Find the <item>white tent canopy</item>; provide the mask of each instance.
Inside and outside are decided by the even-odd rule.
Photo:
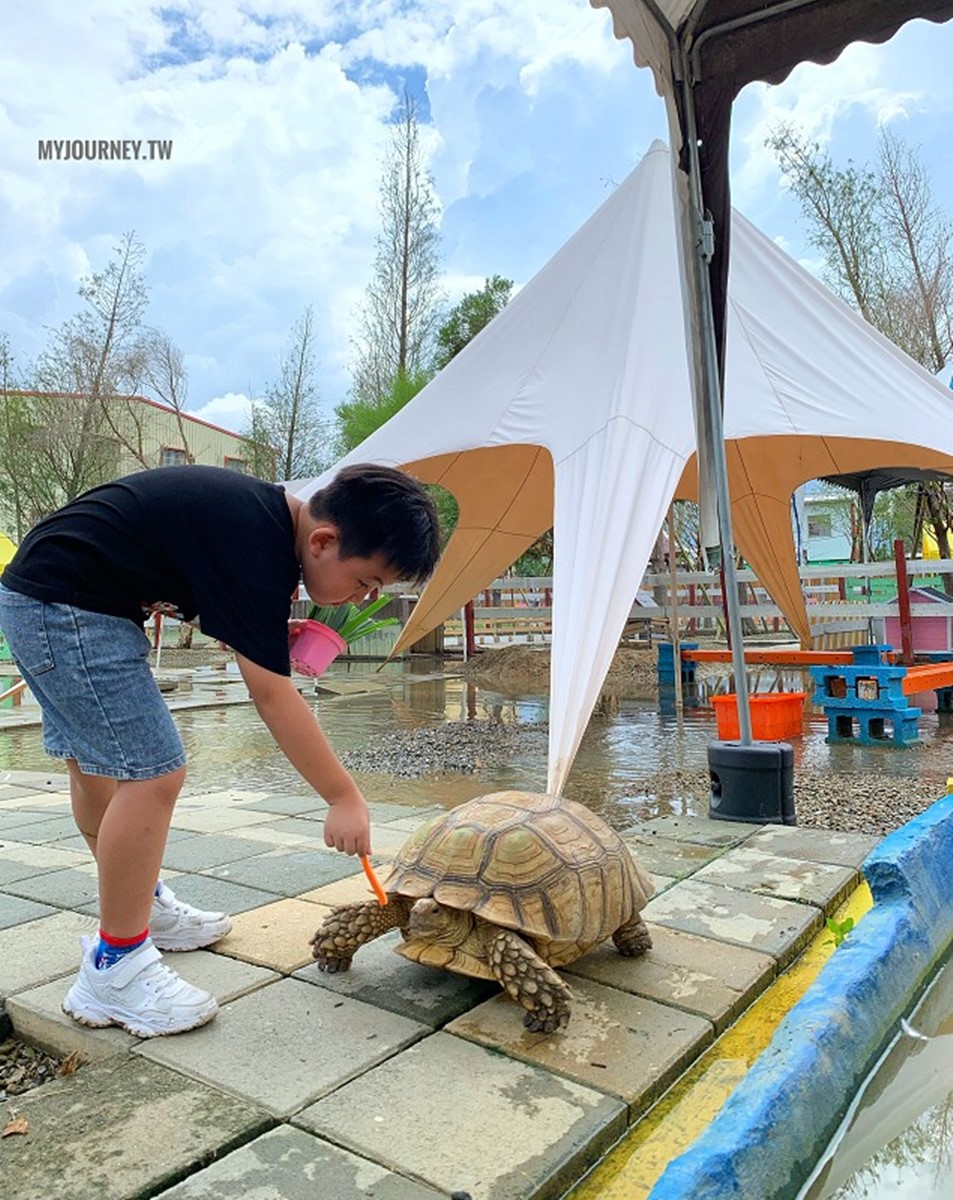
[[[668,150],[656,142],[637,168],[493,322],[398,414],[319,479],[289,486],[304,499],[344,464],[363,461],[397,465],[456,494],[460,507],[459,525],[398,646],[412,643],[474,596],[552,524],[555,530],[548,790],[561,791],[673,495],[691,495],[695,439],[677,252],[673,177]],[[735,217],[728,311],[725,426],[733,500],[742,510],[736,541],[803,636],[807,628],[791,542],[790,493],[797,482],[882,459],[953,469],[953,423],[948,390],[865,323],[741,217]]]

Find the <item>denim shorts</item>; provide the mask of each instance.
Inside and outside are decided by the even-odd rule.
[[[122,780],[145,780],[167,774],[183,766],[186,760],[181,738],[148,666],[149,642],[142,628],[131,620],[89,611],[66,604],[47,603],[4,588],[0,582],[0,625],[22,675],[42,709],[44,750],[53,757],[75,760],[82,773]]]

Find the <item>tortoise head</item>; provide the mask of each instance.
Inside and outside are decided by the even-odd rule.
[[[469,912],[446,907],[429,897],[416,900],[411,909],[409,923],[409,935],[442,945],[453,946],[461,944],[468,936],[474,926],[474,916]]]

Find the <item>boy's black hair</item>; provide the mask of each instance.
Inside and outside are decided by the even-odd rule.
[[[324,488],[315,492],[307,502],[311,518],[333,522],[339,531],[341,557],[370,557],[379,554],[407,582],[422,583],[432,574],[439,555],[439,525],[435,504],[423,485],[405,473],[388,467],[371,464],[354,464],[342,469]]]

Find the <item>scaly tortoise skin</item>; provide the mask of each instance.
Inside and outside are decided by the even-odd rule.
[[[552,968],[570,964],[610,936],[622,955],[640,955],[652,946],[650,936],[639,914],[654,889],[648,874],[633,858],[619,836],[600,817],[578,803],[554,796],[511,791],[479,797],[441,815],[415,832],[403,846],[382,885],[390,901],[383,908],[375,899],[341,906],[328,916],[310,941],[319,967],[330,972],[347,970],[358,947],[397,927],[405,938],[396,950],[411,960],[472,976],[495,979],[525,1011],[524,1023],[529,1030],[551,1032],[567,1025],[570,1013],[571,990]]]

